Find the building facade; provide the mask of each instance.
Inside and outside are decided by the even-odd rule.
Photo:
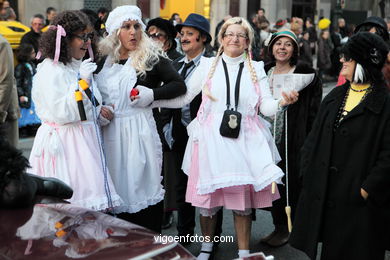
[[[210,20],[212,33],[214,36],[214,29],[218,23],[228,14],[249,18],[253,14],[261,7],[265,9],[267,19],[272,23],[280,19],[284,19],[288,17],[296,16],[304,18],[309,17],[313,18],[316,23],[320,17],[331,18],[334,24],[336,20],[339,16],[344,17],[348,23],[358,24],[368,16],[373,15],[384,17],[390,16],[390,0],[375,0],[371,1],[361,0],[188,0],[184,1],[180,0],[65,0],[10,0],[11,5],[18,13],[19,20],[24,24],[29,25],[30,17],[37,13],[45,14],[46,8],[50,6],[54,7],[59,11],[86,8],[96,10],[100,7],[105,7],[109,9],[113,9],[117,6],[128,4],[133,5],[137,5],[141,8],[144,18],[148,19],[160,16],[164,18],[169,19],[172,13],[179,13],[182,19],[185,20],[189,13],[194,12],[201,14]]]

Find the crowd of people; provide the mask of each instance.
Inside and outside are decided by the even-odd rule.
[[[389,232],[390,204],[390,97],[388,91],[388,68],[389,35],[386,21],[378,17],[370,17],[357,26],[347,25],[342,17],[331,31],[330,21],[324,18],[320,21],[318,33],[312,19],[291,18],[269,23],[262,8],[248,20],[228,15],[217,25],[214,40],[210,32],[210,22],[203,16],[192,12],[183,22],[177,12],[168,20],[158,17],[145,22],[138,6],[124,5],[110,11],[102,7],[97,13],[88,9],[58,12],[50,6],[45,15],[36,14],[31,19],[31,31],[22,38],[17,54],[18,65],[14,68],[11,48],[4,38],[0,36],[0,108],[1,151],[4,162],[0,167],[0,207],[22,206],[30,202],[22,199],[35,194],[52,195],[68,200],[73,204],[111,214],[159,233],[172,224],[172,211],[177,210],[177,233],[181,236],[194,235],[196,207],[198,210],[202,235],[212,237],[222,234],[222,208],[232,210],[239,258],[250,254],[249,242],[256,209],[270,210],[275,230],[258,241],[273,247],[289,244],[303,251],[312,259],[316,259],[318,242],[323,244],[319,259],[384,259],[385,250],[390,248]],[[18,124],[22,136],[31,135],[35,137],[28,164],[16,149],[18,139]],[[203,242],[198,257],[203,260],[212,258],[218,245],[212,242]],[[322,101],[322,82],[338,79],[338,85]],[[21,162],[11,172],[9,157]],[[7,1],[0,0],[1,10],[7,9]],[[18,194],[14,187],[20,186],[24,193]]]

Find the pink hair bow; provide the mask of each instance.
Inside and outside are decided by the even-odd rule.
[[[59,60],[61,45],[61,37],[65,37],[66,36],[66,32],[62,26],[60,25],[56,25],[58,26],[50,26],[50,29],[57,29],[56,40],[56,46],[54,58],[54,63],[57,64]]]
[[[94,59],[94,54],[92,49],[91,44],[88,44],[88,48],[87,46],[88,50],[89,56],[91,59],[92,62]]]

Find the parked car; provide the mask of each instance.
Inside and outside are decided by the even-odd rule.
[[[30,28],[27,26],[19,22],[15,21],[0,21],[0,34],[7,39],[11,46],[13,50],[18,48],[20,44],[21,39],[25,33],[29,32]]]
[[[63,203],[43,204],[47,198],[43,198],[40,203],[24,209],[0,209],[0,259],[10,259],[14,260],[21,259],[54,259],[58,260],[79,258],[94,259],[196,259],[183,247],[177,243],[162,243],[157,241],[157,234],[142,227],[125,221],[104,213],[94,211]]]

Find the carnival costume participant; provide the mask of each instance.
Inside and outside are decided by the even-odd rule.
[[[160,138],[158,134],[153,110],[148,106],[153,100],[174,98],[186,92],[184,81],[173,67],[163,51],[144,31],[145,27],[141,19],[141,12],[139,7],[127,5],[115,8],[109,15],[106,24],[108,35],[99,45],[103,55],[108,55],[101,71],[96,78],[105,103],[114,105],[115,111],[115,116],[111,124],[103,129],[108,165],[114,184],[125,204],[116,210],[120,217],[160,233],[163,208],[164,191],[161,182],[162,147]],[[134,92],[133,87],[142,85],[150,91],[142,93],[140,98],[135,101],[140,107],[132,107],[129,96]],[[156,116],[158,125],[158,116]]]
[[[299,155],[305,139],[310,131],[321,102],[322,96],[322,85],[320,80],[315,74],[315,70],[303,62],[299,62],[299,49],[298,40],[295,34],[289,30],[284,30],[273,34],[269,42],[267,42],[271,62],[265,66],[265,71],[267,72],[272,94],[277,91],[277,81],[275,78],[279,76],[284,78],[285,86],[293,84],[296,89],[299,82],[300,88],[304,88],[300,93],[298,101],[290,106],[286,110],[278,112],[273,118],[267,118],[273,125],[273,130],[275,142],[281,155],[282,160],[278,165],[283,170],[286,175],[283,179],[284,185],[279,185],[278,188],[280,192],[281,199],[274,201],[271,210],[275,230],[267,236],[261,239],[261,241],[271,246],[277,247],[287,243],[289,234],[288,225],[288,218],[286,217],[285,206],[287,210],[291,209],[291,216],[293,220],[300,189],[299,166]],[[305,80],[294,81],[294,76],[298,76],[302,80],[304,76],[308,77],[307,83]],[[290,82],[285,82],[288,78]],[[288,190],[288,196],[285,195]]]
[[[176,51],[177,45],[175,38],[176,38],[177,32],[174,27],[169,21],[159,17],[149,20],[146,29],[147,33],[149,37],[156,41],[160,42],[162,48],[169,58],[173,61],[182,56],[179,52]]]
[[[89,59],[81,62],[91,42],[91,26],[86,15],[79,11],[65,11],[56,16],[51,27],[42,35],[40,46],[44,60],[38,67],[33,81],[32,98],[36,106],[36,113],[42,121],[35,138],[30,157],[31,173],[46,177],[57,177],[72,187],[74,191],[73,197],[69,201],[74,204],[96,210],[104,210],[110,207],[119,205],[120,199],[113,186],[109,175],[104,164],[105,162],[102,149],[99,145],[99,131],[97,121],[107,123],[113,115],[107,107],[101,106],[102,102],[100,93],[93,83],[92,74],[96,67]],[[89,98],[85,93],[89,92]]]
[[[177,230],[179,236],[193,235],[195,227],[195,207],[185,201],[185,197],[188,181],[188,177],[181,169],[186,146],[188,139],[187,126],[196,116],[201,103],[201,94],[199,94],[187,105],[178,109],[161,108],[160,111],[166,145],[170,151],[165,153],[166,157],[170,156],[171,160],[168,166],[170,173],[174,172],[175,187],[177,208]],[[202,15],[191,13],[182,24],[177,24],[176,29],[180,35],[180,41],[184,56],[176,60],[172,63],[176,70],[180,73],[184,80],[188,83],[196,68],[199,64],[202,56],[209,57],[213,57],[215,53],[208,51],[208,47],[212,39],[210,32],[210,25],[207,19]],[[222,231],[223,211],[219,211],[217,215],[218,220],[216,230],[216,235],[220,235]]]
[[[323,100],[312,129],[304,144],[301,155],[301,167],[300,172],[303,177],[303,185],[299,200],[292,232],[289,241],[292,246],[303,251],[312,259],[317,259],[317,244],[322,241],[321,260],[334,259],[383,260],[385,256],[385,248],[389,246],[390,184],[390,96],[385,84],[381,70],[388,54],[388,47],[379,35],[367,32],[359,32],[351,37],[341,51],[342,55],[339,61],[343,64],[341,74],[348,80],[345,84],[332,90]]]
[[[275,100],[271,96],[266,75],[263,66],[263,62],[253,62],[250,58],[250,48],[253,37],[253,30],[247,21],[239,16],[226,21],[219,32],[218,39],[221,45],[215,58],[202,58],[199,66],[192,76],[188,84],[187,94],[172,101],[155,101],[152,106],[165,107],[181,107],[191,101],[196,95],[202,91],[202,102],[196,118],[187,127],[189,138],[182,166],[183,170],[189,177],[186,196],[186,201],[200,208],[200,221],[203,236],[213,237],[217,218],[213,217],[222,207],[233,210],[240,258],[248,254],[251,229],[251,216],[252,208],[260,208],[272,206],[272,201],[280,197],[276,191],[273,195],[271,188],[271,183],[280,181],[283,175],[282,170],[275,165],[280,159],[268,127],[268,123],[258,116],[258,109],[264,114],[270,116],[276,113],[282,107],[295,102],[298,98],[298,94],[295,90],[288,94],[283,93],[283,99]],[[202,243],[201,253],[197,259],[208,259],[212,253],[213,243]],[[140,87],[141,97],[145,88]]]
[[[164,203],[164,211],[162,223],[162,229],[167,229],[173,224],[173,210],[176,209],[176,202],[175,185],[177,177],[175,165],[175,161],[169,148],[165,142],[160,131],[160,135],[163,147],[163,174],[165,194]],[[149,20],[146,29],[147,35],[157,43],[158,43],[167,55],[169,59],[173,61],[183,56],[178,52],[176,50],[177,44],[175,39],[177,34],[177,31],[170,21],[169,21],[159,17]],[[160,112],[161,124],[164,129],[163,117]]]

